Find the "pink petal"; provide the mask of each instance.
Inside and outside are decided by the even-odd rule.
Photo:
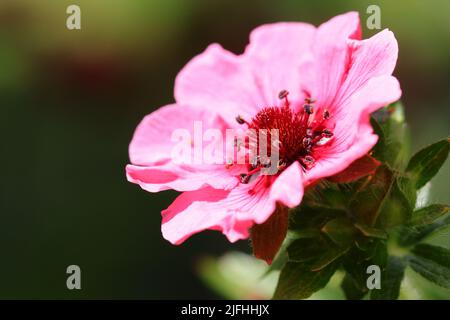
[[[292,165],[279,176],[271,187],[263,187],[255,188],[256,192],[251,192],[258,180],[251,184],[241,184],[229,191],[215,189],[208,187],[194,191],[184,192],[163,212],[162,229],[163,237],[174,244],[180,244],[192,235],[206,229],[219,230],[232,242],[249,237],[248,229],[255,223],[260,224],[266,221],[274,211],[277,201],[291,207],[299,204],[303,193],[303,186],[301,180],[301,172],[298,165]],[[289,195],[285,194],[289,188]]]
[[[234,172],[240,169],[238,165],[230,169],[226,168],[224,158],[221,164],[207,164],[203,162],[195,163],[193,158],[195,146],[191,146],[192,163],[179,163],[172,158],[172,151],[176,142],[172,141],[172,134],[175,130],[184,129],[194,140],[194,122],[201,121],[202,128],[197,131],[202,135],[210,128],[216,129],[223,133],[226,126],[220,117],[205,110],[188,106],[168,105],[157,110],[144,118],[137,128],[129,148],[130,157],[132,164],[126,167],[127,178],[131,182],[138,184],[145,190],[152,192],[156,192],[169,189],[180,191],[195,190],[207,185],[217,188],[229,189],[234,187],[238,182],[237,175],[241,172]],[[205,145],[211,143],[205,141]],[[202,153],[205,149],[199,149]]]
[[[299,163],[298,162],[294,162],[279,175],[273,184],[270,191],[270,196],[272,199],[276,199],[283,204],[291,208],[299,205],[303,196],[303,189],[302,180],[303,173]]]
[[[378,140],[378,136],[374,134],[370,122],[370,113],[399,99],[401,95],[401,91],[397,79],[391,76],[382,76],[373,78],[348,99],[343,109],[356,111],[341,114],[342,118],[336,121],[336,127],[334,130],[334,139],[331,144],[323,147],[317,151],[318,155],[318,159],[313,167],[305,173],[305,179],[310,183],[321,178],[331,176],[345,169],[353,162],[369,152]]]
[[[225,129],[224,121],[212,113],[202,109],[172,104],[162,107],[145,117],[137,127],[129,147],[129,155],[132,164],[139,165],[148,165],[171,160],[171,153],[174,147],[175,143],[171,138],[174,131],[178,129],[186,129],[193,136],[194,121],[202,121],[203,130],[210,128]]]
[[[172,189],[179,191],[185,191],[196,190],[209,185],[214,188],[227,190],[235,187],[239,182],[237,177],[238,173],[235,174],[226,169],[224,165],[185,165],[175,164],[171,162],[166,163],[141,167],[133,165],[126,165],[126,172],[128,181],[138,184],[143,189],[150,192],[157,192],[165,190]]]
[[[199,106],[210,112],[215,112],[221,114],[225,120],[231,124],[236,125],[235,118],[239,114],[250,120],[256,113],[259,107],[263,105],[263,100],[259,90],[254,81],[252,73],[247,66],[243,63],[242,58],[227,51],[217,44],[212,44],[201,54],[192,59],[180,72],[176,78],[175,87],[175,99],[179,103]]]
[[[306,91],[310,93],[313,99],[319,99],[318,104],[319,107],[323,106],[330,107],[334,102],[335,97],[341,85],[343,78],[347,72],[349,63],[348,50],[348,39],[361,39],[361,33],[358,12],[350,12],[345,14],[337,16],[319,26],[313,45],[313,61],[309,64],[305,64],[302,69],[303,79],[303,85]]]
[[[387,29],[378,33],[369,39],[361,41],[357,41],[353,40],[349,41],[349,49],[351,52],[351,57],[350,66],[344,81],[339,91],[338,97],[336,99],[336,108],[335,113],[339,112],[339,106],[345,105],[345,100],[347,99],[360,88],[369,80],[374,77],[385,75],[391,75],[396,65],[398,54],[398,45],[393,33]]]
[[[245,61],[250,65],[260,88],[260,93],[264,96],[265,106],[275,106],[279,104],[278,93],[282,90],[286,90],[290,92],[289,99],[294,103],[304,99],[303,94],[300,89],[300,66],[310,52],[312,43],[316,28],[310,24],[302,23],[285,22],[263,25],[253,30],[250,35],[250,42],[245,51],[244,56]]]

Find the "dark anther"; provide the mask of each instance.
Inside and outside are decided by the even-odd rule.
[[[245,173],[241,173],[240,176],[241,183],[246,184],[249,182],[250,176]]]
[[[266,159],[262,165],[264,168],[269,168],[271,165],[271,161],[270,159]]]
[[[286,165],[286,164],[284,160],[280,159],[278,162],[277,167],[277,169],[281,169],[287,166]]]
[[[304,148],[307,149],[305,148],[309,148],[311,147],[312,139],[309,137],[305,137],[302,142]]]
[[[303,159],[305,164],[309,165],[313,164],[315,160],[313,160],[315,159],[311,156],[308,155],[303,158],[305,159]]]
[[[313,105],[307,104],[305,104],[304,107],[305,112],[309,114],[309,115],[313,114],[314,109]]]
[[[245,123],[245,121],[242,117],[241,115],[237,115],[239,116],[235,116],[237,117],[235,118],[238,124],[242,124],[241,125]]]
[[[328,110],[325,110],[323,114],[323,117],[325,120],[330,118],[330,114]]]
[[[330,130],[326,129],[325,128],[322,132],[323,136],[328,137],[332,137],[333,135],[333,134]]]
[[[278,97],[280,100],[286,98],[288,96],[289,92],[287,90],[283,90],[279,92]]]

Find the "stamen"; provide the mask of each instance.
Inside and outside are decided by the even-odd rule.
[[[308,155],[303,158],[303,162],[305,165],[307,169],[311,167],[314,164],[315,160],[312,156]]]
[[[250,125],[241,115],[237,115],[239,116],[236,116],[235,121],[236,119],[237,123],[241,125],[244,124]]]
[[[314,110],[314,106],[310,104],[305,104],[304,107],[304,111],[308,114],[310,115],[313,114]]]
[[[240,174],[238,177],[241,183],[254,183],[258,173],[265,168],[269,168],[274,164],[270,157],[274,152],[278,153],[278,161],[276,165],[277,170],[276,174],[280,172],[297,160],[304,170],[308,170],[315,164],[317,157],[320,157],[320,149],[315,147],[323,146],[328,143],[334,136],[332,131],[328,129],[327,120],[331,117],[330,112],[326,109],[321,109],[318,111],[318,117],[313,116],[315,111],[314,100],[310,98],[306,98],[302,109],[298,111],[292,110],[289,105],[288,96],[288,91],[284,90],[279,92],[278,98],[285,101],[285,106],[276,106],[263,108],[249,123],[240,116],[236,116],[236,121],[241,124],[247,124],[250,130],[264,130],[264,135],[258,135],[250,142],[245,142],[243,147],[248,147],[246,143],[255,144],[256,150],[260,148],[263,141],[268,149],[265,156],[258,154],[252,155],[248,162],[247,168],[248,172]],[[261,180],[270,181],[270,176],[264,176],[262,180],[258,178],[255,187]],[[276,137],[270,133],[272,129],[278,130]],[[239,148],[240,143],[236,143],[236,148]]]
[[[331,137],[333,136],[333,132],[332,132],[328,129],[324,129],[322,132],[322,134],[326,137]]]
[[[285,106],[289,106],[289,102],[288,98],[289,92],[287,90],[283,90],[279,92],[278,97],[280,100],[284,99],[285,101]]]
[[[246,184],[249,182],[250,176],[250,175],[245,174],[247,173],[242,173],[238,176],[240,176],[241,183]]]

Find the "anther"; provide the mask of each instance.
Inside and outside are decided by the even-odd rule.
[[[312,156],[308,155],[303,158],[303,163],[304,161],[305,165],[309,166],[313,164],[315,161],[315,160]]]
[[[241,183],[246,184],[249,182],[250,177],[249,175],[245,173],[242,173],[238,176],[240,176]]]
[[[329,129],[325,129],[322,131],[322,135],[326,137],[332,137],[333,135],[333,131],[332,133]]]
[[[309,137],[305,137],[302,142],[303,146],[305,149],[310,148],[312,143],[312,139]]]
[[[289,102],[288,98],[289,92],[287,90],[283,90],[279,92],[278,97],[280,100],[284,99],[285,103],[286,108],[288,105],[289,107]]]
[[[330,118],[330,114],[328,110],[325,110],[323,113],[323,119],[327,120],[328,119]]]
[[[287,97],[289,93],[287,90],[283,90],[279,92],[278,97],[280,100],[281,100]]]
[[[286,162],[285,164],[284,160],[280,159],[277,164],[277,169],[280,170],[284,168],[285,166],[286,168]]]
[[[313,115],[314,109],[313,105],[307,104],[305,104],[304,106],[304,110],[307,114],[311,115],[312,113]]]
[[[235,118],[237,122],[237,123],[242,125],[243,124],[247,122],[241,117],[243,116],[239,115]]]

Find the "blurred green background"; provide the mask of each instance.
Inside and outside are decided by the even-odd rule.
[[[446,136],[450,131],[449,111],[450,99],[450,0],[360,1],[309,1],[155,0],[1,0],[0,5],[0,112],[1,126],[0,275],[0,298],[215,298],[219,296],[205,285],[197,274],[200,258],[208,255],[217,256],[228,250],[249,251],[248,242],[230,244],[217,232],[203,232],[176,248],[160,236],[160,213],[176,196],[175,192],[149,194],[125,180],[124,168],[128,161],[127,149],[134,130],[142,117],[158,107],[173,101],[173,83],[176,75],[186,62],[210,43],[217,42],[235,53],[242,52],[252,29],[260,24],[279,21],[307,21],[317,25],[337,14],[352,10],[360,11],[365,37],[375,33],[365,28],[366,8],[370,3],[381,6],[381,27],[393,30],[400,44],[400,55],[396,73],[402,85],[403,99],[412,133],[413,150]],[[432,201],[450,203],[450,167],[447,163],[433,182]],[[69,291],[66,287],[66,266],[78,264],[82,271],[82,291]],[[74,3],[81,7],[82,30],[66,30],[66,7]]]

